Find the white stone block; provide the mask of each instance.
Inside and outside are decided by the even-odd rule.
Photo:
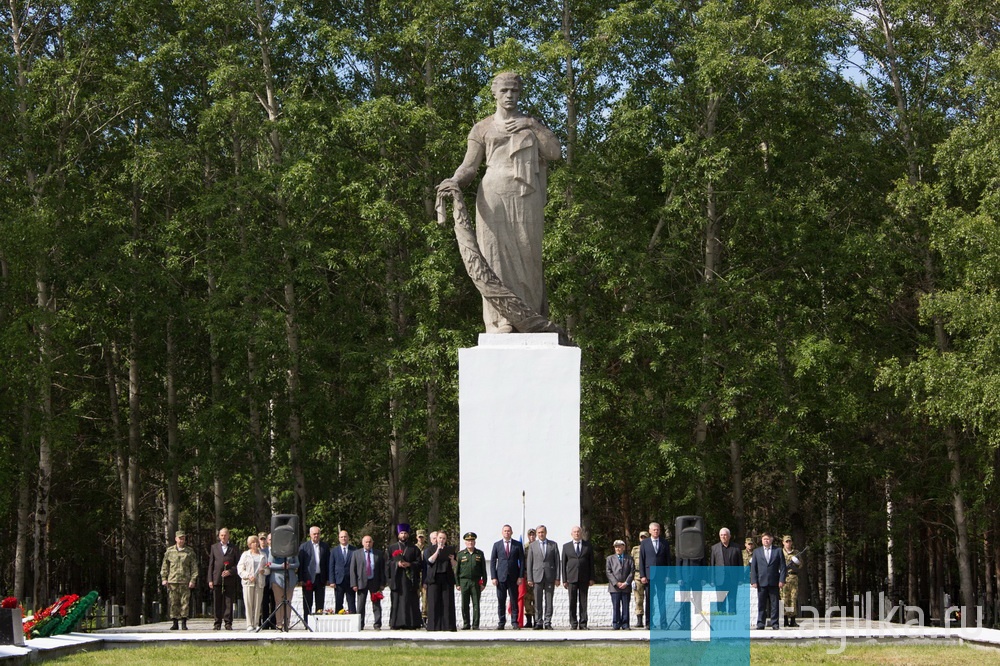
[[[479,546],[489,557],[492,544],[501,537],[501,525],[511,524],[516,539],[529,527],[546,524],[551,538],[560,544],[569,539],[570,529],[580,521],[580,348],[559,346],[556,333],[533,334],[480,334],[478,347],[459,350],[459,398],[460,532],[473,531],[479,535]]]

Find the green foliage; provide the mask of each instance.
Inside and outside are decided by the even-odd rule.
[[[998,527],[990,508],[1000,439],[1000,235],[997,231],[1000,131],[996,9],[988,2],[882,2],[892,41],[873,4],[815,1],[452,2],[276,3],[227,2],[91,2],[20,7],[38,41],[15,52],[9,6],[3,12],[0,172],[0,450],[22,457],[0,465],[2,487],[36,489],[39,434],[51,433],[54,444],[52,534],[59,576],[87,578],[87,585],[118,596],[127,461],[136,460],[141,476],[139,539],[152,559],[162,549],[168,488],[176,478],[182,521],[203,551],[218,520],[242,535],[264,528],[270,511],[293,511],[298,468],[308,489],[307,522],[388,536],[390,522],[457,523],[457,349],[474,343],[481,307],[447,231],[434,223],[434,187],[460,163],[471,125],[494,109],[489,83],[498,70],[515,69],[525,78],[524,109],[554,129],[573,158],[551,165],[544,251],[551,313],[583,349],[581,444],[587,525],[595,539],[636,534],[648,521],[697,512],[716,528],[801,529],[811,542],[832,539],[845,559],[877,581],[885,561],[885,487],[898,498],[898,525],[935,530],[952,506],[941,432],[957,423],[972,521],[983,536]],[[826,534],[828,481],[839,501],[838,533]],[[15,530],[16,492],[0,503],[7,531]],[[138,378],[138,413],[130,415],[129,383],[133,359]],[[214,478],[225,479],[223,516],[215,515]],[[53,416],[45,417],[39,391],[53,385]],[[97,549],[73,536],[78,528],[106,539]],[[138,426],[138,449],[127,452],[129,418]],[[301,429],[299,460],[292,460],[293,422]],[[39,282],[51,285],[52,302],[38,305]],[[847,79],[841,64],[850,57],[863,68]],[[168,373],[176,391],[176,407],[167,406]]]

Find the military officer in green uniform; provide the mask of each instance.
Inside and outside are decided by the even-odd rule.
[[[184,630],[188,629],[186,622],[189,615],[191,590],[196,586],[198,567],[197,557],[193,549],[186,545],[186,534],[182,531],[177,531],[175,535],[175,545],[170,547],[166,551],[162,562],[160,574],[162,585],[168,589],[169,611],[173,623],[170,629],[176,631],[180,620],[180,628]]]
[[[781,591],[782,601],[784,608],[784,627],[797,627],[796,618],[796,612],[798,585],[798,572],[801,565],[801,560],[798,556],[800,552],[793,548],[793,538],[789,535],[783,535],[783,549],[782,553],[785,559],[786,567],[786,575],[785,584]]]
[[[645,586],[641,581],[637,575],[633,581],[633,585],[635,592],[635,611],[637,618],[637,625],[640,629],[645,626],[644,622],[645,604]],[[640,546],[641,542],[649,537],[648,531],[641,531],[639,535],[639,544],[635,545],[631,550],[631,555],[634,561],[635,571],[639,571],[640,565]]]
[[[464,631],[470,629],[470,623],[469,604],[472,603],[472,616],[471,629],[479,630],[480,620],[480,603],[481,593],[487,577],[486,560],[483,552],[475,547],[477,536],[475,532],[467,532],[463,537],[466,547],[457,556],[457,587],[461,592],[461,603],[463,626]]]

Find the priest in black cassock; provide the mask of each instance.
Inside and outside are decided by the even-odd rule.
[[[419,605],[422,567],[420,560],[420,552],[417,547],[409,542],[410,525],[401,522],[397,527],[398,542],[387,549],[386,558],[388,565],[388,578],[391,596],[390,627],[394,629],[418,629],[423,625]]]
[[[439,530],[435,541],[423,551],[426,564],[427,610],[427,622],[426,626],[428,631],[457,631],[455,596],[456,578],[455,572],[456,558],[456,548],[447,545],[447,534]]]

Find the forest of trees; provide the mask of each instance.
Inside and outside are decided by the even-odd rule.
[[[552,316],[582,349],[582,521],[599,549],[622,535],[632,544],[649,520],[701,514],[711,534],[727,524],[738,538],[769,529],[810,547],[803,597],[820,608],[851,603],[852,594],[880,591],[938,614],[944,600],[986,606],[986,623],[995,624],[1000,563],[1000,186],[1000,13],[994,0],[493,0],[9,0],[2,8],[0,120],[0,586],[40,604],[57,593],[96,590],[122,604],[131,624],[159,597],[156,577],[162,552],[179,525],[203,554],[220,525],[242,534],[267,528],[271,512],[300,514],[307,523],[387,538],[396,520],[457,531],[457,349],[476,344],[481,301],[463,270],[451,231],[434,222],[434,186],[460,164],[471,125],[494,109],[488,83],[497,71],[518,70],[526,80],[522,107],[558,133],[565,157],[551,168],[544,251]]]

